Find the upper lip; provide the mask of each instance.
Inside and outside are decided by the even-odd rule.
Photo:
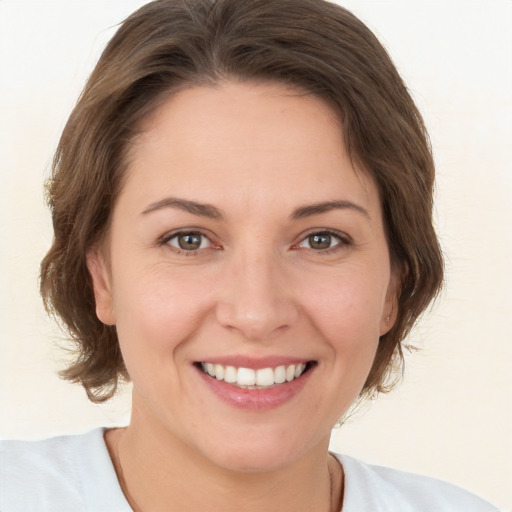
[[[223,366],[228,366],[248,368],[256,370],[264,368],[302,364],[305,364],[313,360],[310,359],[276,355],[277,356],[254,357],[239,355],[234,355],[230,356],[210,357],[197,361],[197,363],[204,363],[219,364]]]

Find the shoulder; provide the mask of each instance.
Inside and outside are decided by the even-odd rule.
[[[38,441],[0,441],[0,510],[7,512],[17,510],[36,510],[36,507],[44,507],[44,502],[49,502],[58,510],[64,504],[72,504],[77,507],[83,501],[82,497],[83,491],[80,487],[79,469],[77,463],[77,456],[83,436],[64,436]]]
[[[394,510],[402,512],[468,512],[499,512],[497,508],[475,495],[459,487],[440,480],[385,467],[366,464],[351,457],[337,455],[344,469],[345,475],[345,495],[343,512],[373,512]]]
[[[103,429],[97,429],[85,434],[56,437],[39,441],[0,441],[0,511],[5,512],[17,511],[57,512],[85,510],[90,500],[90,489],[93,479],[106,476],[117,483],[103,439]]]

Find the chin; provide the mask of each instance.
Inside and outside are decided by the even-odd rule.
[[[239,447],[222,450],[222,453],[211,453],[210,460],[217,466],[229,471],[243,473],[261,473],[278,471],[290,466],[299,459],[300,455],[288,452],[284,453],[279,447],[267,447],[264,449],[245,445],[244,447]]]
[[[202,454],[208,458],[214,465],[229,471],[240,472],[269,472],[278,471],[292,465],[302,458],[307,452],[317,447],[326,452],[328,448],[330,432],[319,441],[307,440],[308,436],[294,435],[290,435],[290,429],[282,430],[260,427],[247,428],[247,431],[238,434],[233,431],[231,435],[223,436],[223,442],[215,442],[213,438],[208,439],[208,445],[201,448]]]

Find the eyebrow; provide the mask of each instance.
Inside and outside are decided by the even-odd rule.
[[[329,211],[337,209],[349,209],[360,213],[369,219],[371,218],[367,210],[359,205],[347,200],[334,200],[332,201],[322,202],[297,208],[293,212],[291,216],[292,219],[299,219],[328,212]]]
[[[200,203],[194,201],[170,197],[169,197],[150,204],[142,213],[143,216],[152,212],[166,208],[177,208],[196,215],[213,219],[219,219],[223,217],[221,211],[213,205]]]
[[[152,212],[166,208],[177,208],[190,213],[196,215],[213,219],[222,219],[223,215],[219,209],[212,205],[178,198],[168,197],[150,204],[141,214],[146,215]],[[348,209],[353,210],[362,214],[370,220],[370,216],[367,210],[361,206],[347,200],[334,200],[332,201],[322,202],[296,208],[292,213],[291,218],[295,220],[321,214],[336,209]]]

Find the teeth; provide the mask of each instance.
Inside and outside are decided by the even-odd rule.
[[[274,370],[271,368],[264,368],[256,370],[256,385],[261,386],[269,386],[273,385],[275,381],[274,376]]]
[[[224,381],[228,383],[236,383],[237,381],[237,370],[235,367],[231,366],[227,366],[225,369],[224,376]]]
[[[286,370],[285,366],[278,366],[274,371],[274,382],[277,384],[284,383],[286,380]]]
[[[212,363],[207,363],[206,366],[206,370],[209,375],[213,377],[215,377],[215,365],[211,364]]]
[[[238,368],[237,380],[237,384],[244,386],[252,386],[256,384],[256,374],[255,370],[246,368]]]
[[[256,370],[243,367],[224,366],[219,364],[205,363],[201,363],[201,369],[213,378],[237,385],[239,387],[254,389],[267,388],[279,384],[290,382],[304,373],[306,366],[304,363],[286,366],[282,365],[274,368],[269,367]]]
[[[295,378],[298,378],[303,372],[305,368],[305,364],[298,364],[300,365],[296,365],[295,369],[295,373],[294,374]]]
[[[218,364],[216,364],[215,367],[215,377],[219,380],[223,380],[224,378],[224,368],[222,365]]]

